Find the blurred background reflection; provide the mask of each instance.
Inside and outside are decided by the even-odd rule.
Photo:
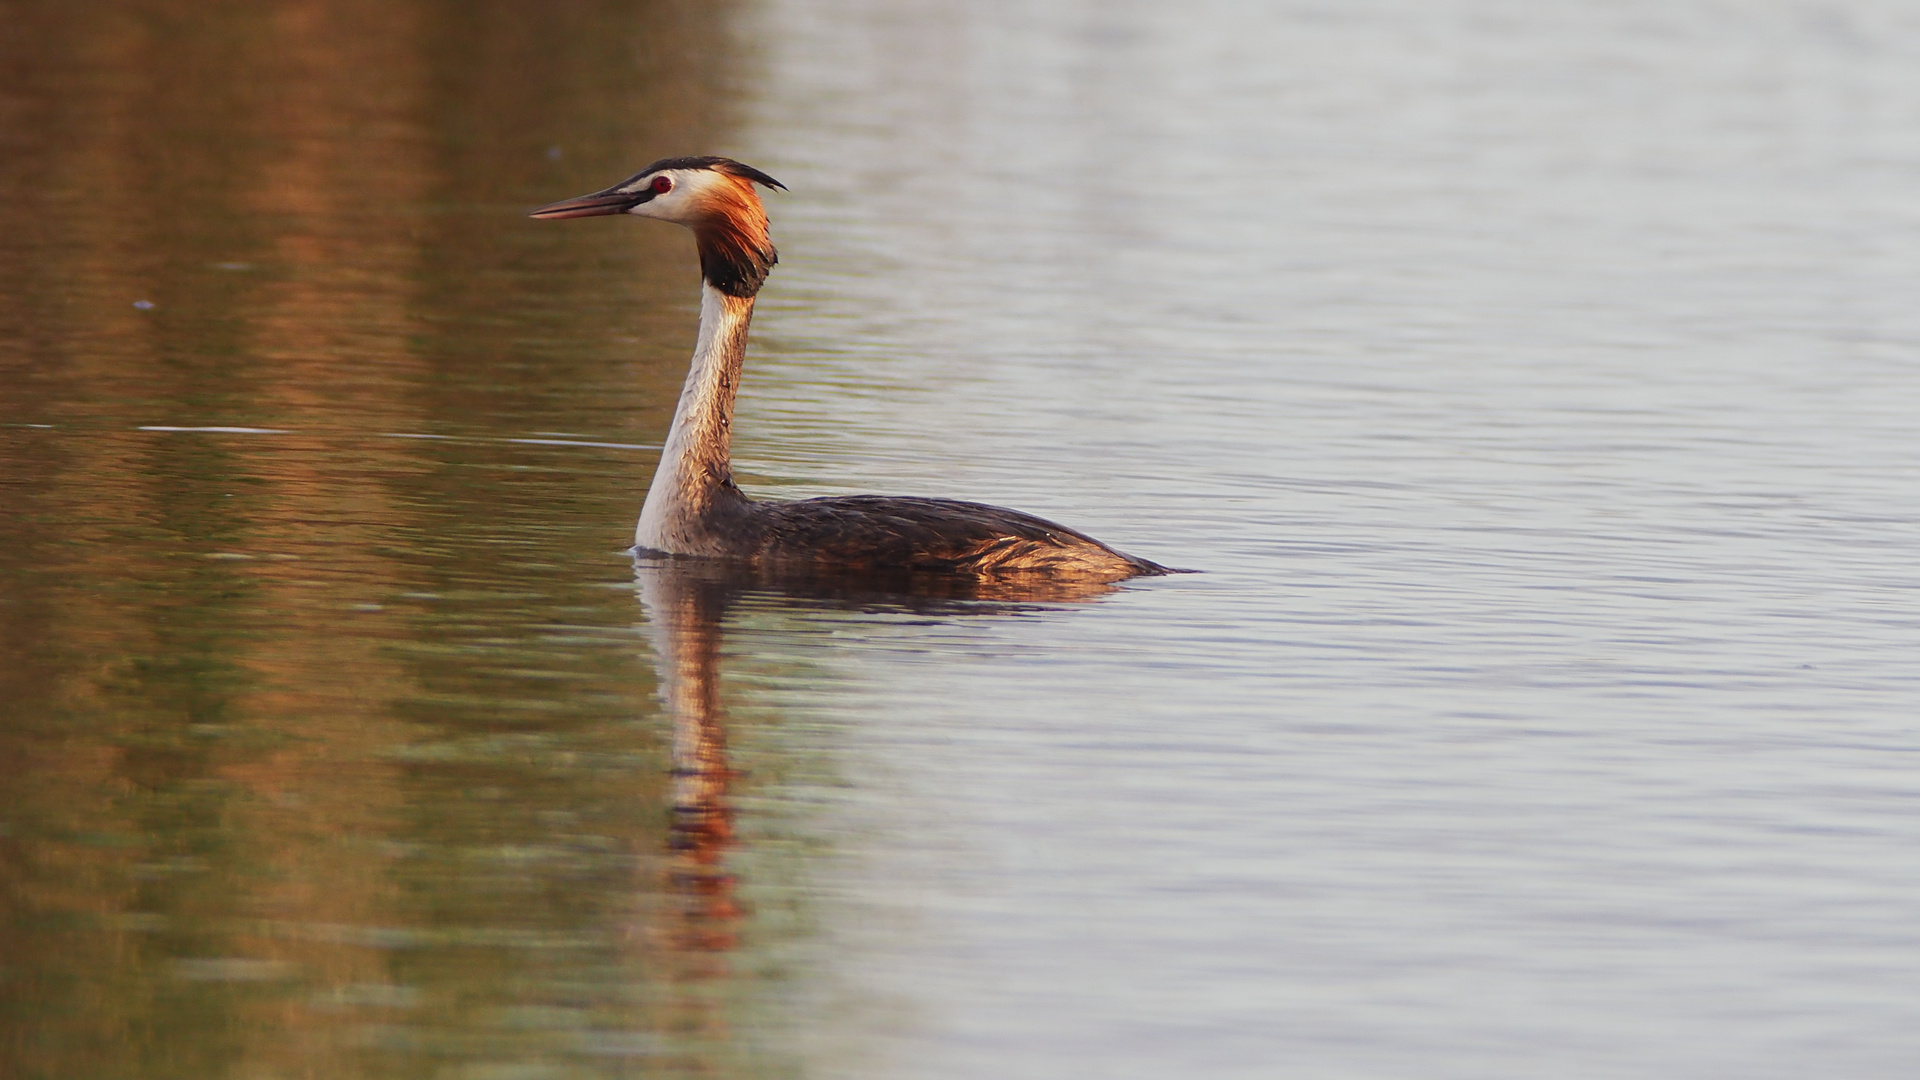
[[[1062,1077],[1906,1077],[1920,1058],[1916,738],[1920,211],[1920,23],[1903,3],[1413,2],[762,0],[0,0],[0,1077],[39,1078]],[[699,269],[682,231],[639,221],[528,222],[526,209],[607,185],[662,155],[736,155],[790,186],[768,200],[783,258],[761,299],[737,427],[738,478],[754,494],[933,493],[1021,507],[1197,574],[1084,594],[996,594],[926,582],[766,581],[636,565],[623,552],[691,351]]]
[[[724,145],[732,129],[730,4],[661,3],[174,3],[6,4],[0,130],[0,386],[4,386],[0,750],[0,980],[6,1076],[438,1075],[448,1067],[579,1062],[614,1073],[637,1059],[703,1073],[756,1054],[726,1033],[728,1009],[753,1010],[756,991],[676,957],[721,948],[657,926],[672,899],[666,746],[632,603],[608,603],[632,585],[614,524],[630,516],[645,418],[678,384],[685,289],[623,289],[619,311],[599,302],[609,278],[683,284],[693,262],[669,237],[515,231],[517,210],[585,176],[618,173],[659,146]]]

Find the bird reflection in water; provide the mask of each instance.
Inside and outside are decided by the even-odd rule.
[[[739,944],[746,911],[724,859],[736,836],[729,790],[737,774],[729,763],[726,719],[720,692],[722,639],[730,609],[747,597],[762,611],[771,603],[797,610],[835,610],[855,614],[975,617],[1034,610],[1036,604],[1087,602],[1116,590],[1116,584],[1040,575],[979,577],[907,572],[794,573],[713,560],[637,555],[635,575],[656,657],[661,698],[673,722],[671,803],[663,888],[665,907],[649,936],[675,959],[677,980],[713,980],[727,975],[724,954]],[[724,1037],[717,1004],[694,997],[681,1002],[698,1013],[675,1018],[680,1034]]]
[[[674,900],[662,943],[677,953],[694,955],[723,951],[735,945],[741,908],[733,897],[734,878],[721,867],[721,856],[733,837],[732,812],[727,796],[734,774],[728,760],[724,718],[719,697],[720,624],[728,602],[725,583],[682,573],[665,564],[641,565],[636,572],[657,656],[660,692],[673,722],[666,894]]]

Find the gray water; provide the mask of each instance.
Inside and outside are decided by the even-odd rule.
[[[0,462],[0,742],[0,1050],[9,1076],[63,1076],[1905,1077],[1920,1057],[1919,737],[1920,372],[1920,20],[1899,4],[1300,4],[563,3],[545,7],[343,2],[245,7],[13,5],[0,124]],[[525,208],[606,185],[659,155],[732,153],[791,188],[768,199],[782,260],[761,300],[736,436],[740,481],[773,498],[867,491],[972,497],[1053,517],[1144,557],[1201,571],[1092,596],[960,601],[832,595],[663,577],[622,554],[691,346],[696,271],[685,235],[650,221],[526,222]],[[710,791],[687,793],[687,755],[725,759]]]

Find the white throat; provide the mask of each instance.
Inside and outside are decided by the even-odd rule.
[[[706,518],[716,496],[730,484],[730,440],[732,415],[753,303],[752,298],[730,297],[703,281],[698,338],[691,364],[665,444],[636,528],[635,541],[638,548],[683,555],[711,554]]]

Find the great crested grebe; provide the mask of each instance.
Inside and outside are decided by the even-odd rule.
[[[664,158],[612,188],[532,210],[533,218],[554,219],[629,214],[683,224],[695,234],[703,278],[699,331],[689,374],[636,528],[636,548],[672,555],[714,558],[784,568],[911,570],[982,576],[1029,572],[1105,581],[1171,572],[1165,567],[1117,551],[1083,534],[1033,516],[988,505],[939,498],[850,496],[791,501],[752,501],[734,485],[730,467],[731,424],[754,299],[777,258],[755,183],[783,191],[785,187],[766,173],[726,157]]]

